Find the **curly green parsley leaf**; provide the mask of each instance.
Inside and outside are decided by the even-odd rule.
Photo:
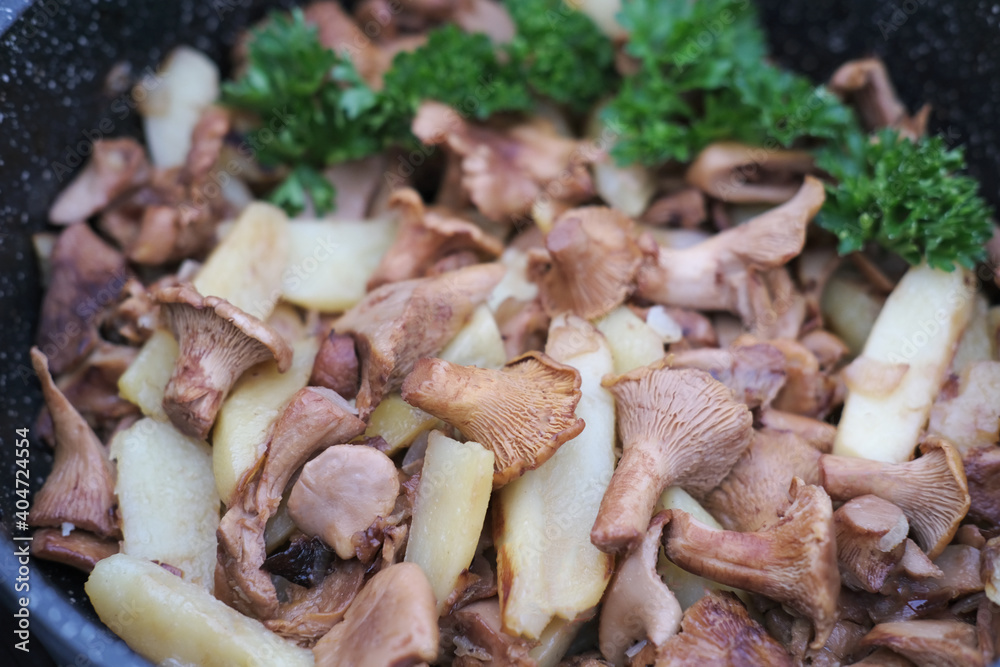
[[[750,0],[632,0],[625,3],[619,19],[631,35],[625,51],[639,62],[639,71],[624,81],[622,90],[605,111],[605,120],[622,128],[622,134],[612,152],[623,165],[636,162],[653,165],[672,160],[688,161],[711,142],[728,139],[775,148],[789,147],[803,137],[837,138],[850,131],[855,121],[850,111],[822,87],[816,88],[806,78],[765,63],[766,45]]]
[[[454,108],[460,112],[479,118],[485,118],[499,111],[524,111],[534,106],[529,91],[516,65],[497,56],[496,48],[486,35],[464,32],[454,25],[446,25],[429,33],[427,42],[413,52],[401,52],[394,58],[391,69],[385,74],[383,87],[384,95],[395,100],[397,104],[413,113],[423,100],[436,100]]]
[[[265,27],[255,32],[249,45],[247,68],[239,79],[223,86],[223,101],[230,106],[254,112],[263,120],[260,127],[250,133],[249,142],[257,151],[256,158],[262,164],[295,166],[288,179],[273,195],[292,213],[301,210],[307,192],[320,214],[332,208],[334,201],[333,189],[318,172],[327,165],[370,155],[407,136],[409,123],[407,112],[395,106],[392,100],[378,94],[366,85],[349,59],[323,47],[314,27],[307,25],[299,9],[289,15],[275,14]]]
[[[505,4],[516,25],[516,35],[507,48],[513,62],[518,63],[530,88],[540,95],[580,112],[587,111],[602,97],[613,91],[617,85],[617,76],[614,67],[614,50],[610,41],[587,15],[569,6],[562,0],[508,0]]]
[[[978,183],[972,178],[958,173],[966,169],[962,148],[949,149],[939,136],[915,143],[891,130],[882,130],[872,142],[860,134],[853,135],[845,145],[828,147],[819,153],[817,165],[836,179],[836,185],[827,185],[828,198],[817,220],[819,225],[835,234],[840,240],[838,251],[842,254],[860,250],[870,241],[898,254],[914,266],[925,259],[932,267],[952,271],[955,263],[970,268],[985,257],[984,245],[992,235],[991,208],[978,194]]]

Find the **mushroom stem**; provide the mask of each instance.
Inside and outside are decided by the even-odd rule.
[[[837,620],[837,603],[840,586],[830,498],[821,488],[804,484],[796,477],[791,486],[792,503],[780,521],[767,529],[754,533],[744,533],[715,530],[698,521],[685,512],[671,509],[672,519],[664,531],[663,540],[667,557],[688,571],[724,584],[763,595],[788,606],[811,620],[815,627],[815,637],[810,647],[818,649],[825,644]]]
[[[647,440],[635,443],[633,447],[625,452],[616,468],[610,484],[606,492],[592,530],[592,536],[599,535],[600,546],[606,544],[626,546],[633,543],[644,534],[653,511],[664,489],[672,485],[675,481],[672,475],[660,473],[661,465],[653,453],[658,444]]]
[[[834,500],[845,501],[862,495],[871,494],[897,505],[906,516],[916,536],[916,541],[931,559],[936,557],[950,541],[970,506],[970,496],[961,456],[948,442],[936,439],[929,439],[920,445],[921,457],[910,462],[891,464],[851,457],[825,455],[820,458],[820,472],[823,486]]]

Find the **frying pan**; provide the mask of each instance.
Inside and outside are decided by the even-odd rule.
[[[258,0],[37,0],[0,0],[0,359],[0,599],[7,609],[14,609],[17,565],[11,538],[16,500],[14,451],[15,429],[32,427],[42,399],[27,356],[38,317],[41,291],[30,235],[45,228],[47,205],[72,176],[55,165],[76,167],[94,133],[112,127],[103,134],[140,136],[137,113],[122,114],[104,80],[115,63],[129,63],[134,74],[154,65],[176,44],[190,43],[226,66],[226,54],[239,30],[271,8],[293,3]],[[1000,208],[1000,53],[1000,1],[981,0],[757,0],[777,59],[822,81],[848,58],[877,54],[885,59],[903,100],[913,109],[926,100],[933,105],[932,131],[943,134],[950,145],[966,144],[971,173],[982,181],[984,195]],[[63,566],[36,560],[30,566],[30,657],[12,650],[11,614],[4,611],[0,646],[22,664],[45,664],[43,645],[59,664],[124,666],[147,665],[98,621],[83,592],[84,575]],[[51,454],[32,434],[30,468],[33,491],[40,486],[51,465]]]

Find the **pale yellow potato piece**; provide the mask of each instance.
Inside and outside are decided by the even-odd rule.
[[[614,559],[591,544],[590,533],[615,465],[615,402],[609,391],[601,386],[602,377],[614,371],[611,351],[603,336],[584,319],[562,316],[555,317],[550,328],[548,353],[557,361],[573,366],[580,371],[582,396],[575,413],[587,423],[581,434],[561,446],[547,462],[503,487],[493,510],[500,579],[512,582],[500,592],[504,626],[511,632],[537,640],[555,617],[570,620],[598,604],[609,580]],[[559,338],[562,342],[556,350],[551,344]]]
[[[403,401],[399,393],[394,393],[383,398],[370,417],[368,426],[365,432],[365,437],[381,436],[388,445],[387,455],[391,456],[410,445],[417,436],[439,423],[437,418]]]
[[[366,293],[366,284],[394,239],[397,226],[395,220],[377,219],[365,221],[351,221],[331,220],[312,221],[296,220],[289,225],[290,251],[287,271],[281,286],[282,298],[299,306],[329,313],[345,311],[357,303]]]
[[[665,354],[663,336],[625,306],[620,306],[595,322],[597,329],[604,335],[610,348],[614,364],[614,374],[621,374],[662,359]]]
[[[854,456],[890,463],[904,462],[911,459],[950,364],[959,340],[970,320],[973,310],[975,289],[971,274],[960,267],[948,273],[922,265],[910,269],[895,287],[878,316],[859,359],[876,364],[905,365],[906,369],[900,381],[890,391],[878,392],[848,391],[833,450],[835,455]]]
[[[531,301],[538,295],[538,286],[527,278],[527,268],[528,258],[526,253],[510,246],[501,254],[500,261],[507,269],[503,277],[491,293],[487,301],[487,305],[491,311],[495,313],[501,304],[508,298],[513,298],[517,301]]]
[[[557,667],[569,649],[585,620],[568,621],[563,619],[556,618],[545,629],[539,639],[539,644],[530,650],[529,656],[538,662],[536,667]]]
[[[250,369],[241,376],[219,411],[212,436],[212,453],[214,474],[219,496],[228,505],[237,486],[246,473],[263,454],[273,426],[291,397],[308,383],[320,342],[315,338],[306,338],[293,344],[293,364],[286,373],[279,373],[275,361],[262,363]]]
[[[981,293],[975,294],[973,313],[970,321],[962,335],[951,364],[951,372],[957,374],[964,372],[971,365],[980,361],[990,361],[995,359],[995,348],[994,331],[990,321],[989,304],[987,298]]]
[[[122,553],[169,564],[183,571],[183,579],[213,592],[220,505],[212,473],[211,452],[206,443],[183,435],[170,424],[144,418],[115,436],[110,447],[111,458],[117,461],[117,480],[115,490],[118,500],[123,538]]]
[[[744,591],[725,586],[686,571],[666,558],[661,548],[657,565],[658,572],[677,599],[682,609],[688,609],[709,591],[732,591],[749,603],[749,598]],[[721,524],[699,503],[680,487],[673,486],[666,489],[661,496],[656,508],[656,512],[666,509],[675,509],[685,511],[701,522],[713,528],[722,530]]]
[[[225,299],[248,314],[264,321],[270,316],[281,293],[282,279],[289,261],[289,244],[290,227],[286,214],[280,209],[264,202],[256,202],[245,208],[231,230],[215,248],[193,280],[194,287],[204,296],[215,296]]]
[[[168,329],[157,329],[142,347],[136,357],[119,379],[118,385],[120,396],[139,407],[143,414],[160,421],[169,421],[162,405],[163,397],[179,353],[178,344]]]
[[[125,554],[117,554],[98,562],[85,585],[85,589],[98,615],[104,623],[134,650],[155,664],[194,665],[201,667],[308,667],[314,664],[312,652],[294,645],[268,630],[260,621],[247,617],[223,603],[199,586],[186,582],[151,562]]]
[[[437,430],[430,433],[414,507],[405,560],[419,565],[429,580],[441,613],[461,574],[472,562],[482,531],[492,489],[494,454],[476,442],[457,442]]]
[[[144,125],[146,145],[153,163],[156,167],[165,168],[175,167],[184,164],[191,146],[193,130],[204,110],[218,98],[220,89],[218,67],[208,56],[188,46],[179,46],[168,55],[155,77],[145,77],[138,83],[134,92],[134,98],[139,102]]]
[[[442,359],[459,365],[498,369],[506,363],[506,355],[502,338],[492,313],[486,305],[479,305],[466,324],[442,350],[438,356]]]
[[[860,354],[882,307],[885,300],[860,279],[838,272],[827,283],[821,299],[821,309],[826,327],[846,344],[853,355]]]

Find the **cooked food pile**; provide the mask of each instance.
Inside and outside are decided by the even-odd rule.
[[[926,134],[929,108],[910,114],[878,59],[846,62],[823,87],[770,63],[753,7],[745,0],[511,0],[362,0],[351,14],[328,0],[266,18],[236,44],[230,81],[199,51],[178,46],[155,76],[135,83],[146,139],[104,139],[49,209],[55,230],[34,237],[47,290],[32,360],[46,400],[36,430],[54,453],[54,467],[30,507],[34,555],[89,572],[86,591],[100,618],[141,655],[159,664],[372,666],[433,664],[556,667],[711,665],[986,665],[1000,653],[1000,311],[1000,236],[958,149]]]

